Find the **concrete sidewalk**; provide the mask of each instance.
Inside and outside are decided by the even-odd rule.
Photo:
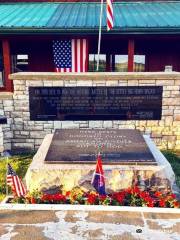
[[[80,211],[26,211],[4,210],[0,210],[0,240],[46,240],[50,239],[55,240],[104,240],[108,239],[113,240],[133,240],[137,239],[142,240],[180,240],[180,214],[172,213],[160,213],[126,212]]]

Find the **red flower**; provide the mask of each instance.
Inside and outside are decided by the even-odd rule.
[[[67,191],[65,195],[67,196],[65,197],[69,197],[71,193],[70,191]]]
[[[94,194],[89,194],[88,197],[87,202],[90,204],[94,204],[97,198],[98,197]]]
[[[154,207],[154,205],[153,201],[149,201],[151,202],[148,202],[147,206],[150,207]]]
[[[131,194],[132,193],[132,189],[130,188],[127,189],[123,191],[126,193]]]
[[[144,201],[149,202],[153,201],[152,200],[152,198],[148,196],[144,198]]]
[[[48,194],[44,194],[41,198],[42,201],[50,201],[50,196]]]
[[[100,195],[99,198],[99,200],[103,202],[106,198],[106,195]]]
[[[180,206],[180,202],[176,201],[173,203],[173,204],[175,208],[179,208]]]
[[[131,190],[133,190],[133,193],[139,194],[140,193],[140,189],[137,187],[135,187]]]
[[[164,198],[163,200],[162,198],[159,202],[160,207],[165,207],[166,206]]]
[[[52,197],[52,200],[61,202],[65,202],[66,201],[66,197],[64,195],[60,194],[57,193],[57,194],[52,195],[51,199]]]
[[[154,193],[154,196],[159,198],[160,197],[162,196],[162,193],[158,191]]]
[[[149,193],[144,191],[145,192],[140,192],[139,194],[140,198],[146,199],[145,198],[149,197]]]
[[[36,199],[33,197],[31,197],[31,204],[35,204],[36,203]]]
[[[170,194],[170,197],[174,199],[176,198],[176,195],[174,194]]]

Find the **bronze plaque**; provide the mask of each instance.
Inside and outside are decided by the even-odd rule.
[[[101,150],[103,163],[108,164],[124,164],[128,163],[137,164],[135,163],[144,164],[157,164],[153,156],[145,142],[145,141],[139,130],[125,129],[64,129],[60,129],[55,131],[54,135],[44,162],[51,163],[95,163],[98,151]]]

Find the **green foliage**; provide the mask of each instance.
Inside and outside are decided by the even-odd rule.
[[[0,193],[0,202],[4,199],[5,195]]]
[[[167,159],[170,163],[175,173],[176,177],[176,182],[179,188],[180,186],[180,156],[179,156],[175,153],[171,151],[162,151],[162,152]]]
[[[24,177],[29,166],[32,160],[32,154],[20,154],[22,155],[17,155],[13,156],[8,159],[6,158],[0,157],[0,201],[2,200],[4,195],[6,192],[6,176],[7,166],[7,162],[11,164],[11,165],[18,175],[19,177],[24,178]],[[11,191],[9,187],[9,189],[9,194]]]

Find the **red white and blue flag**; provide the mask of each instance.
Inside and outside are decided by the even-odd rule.
[[[107,31],[111,30],[113,28],[114,24],[114,20],[113,7],[113,0],[106,0],[106,7],[107,21]]]
[[[105,183],[104,174],[102,167],[102,160],[100,154],[98,154],[97,162],[96,165],[96,169],[93,175],[92,181],[91,183],[96,190],[100,195],[106,195],[105,187]]]
[[[55,68],[56,72],[87,72],[88,60],[88,48],[87,39],[73,39],[69,40],[54,40],[53,43],[53,51]]]
[[[13,193],[19,197],[24,196],[26,195],[27,191],[24,185],[21,180],[17,175],[15,171],[13,169],[9,163],[8,166],[7,173],[6,182],[7,180],[7,185],[9,185],[12,189]]]

